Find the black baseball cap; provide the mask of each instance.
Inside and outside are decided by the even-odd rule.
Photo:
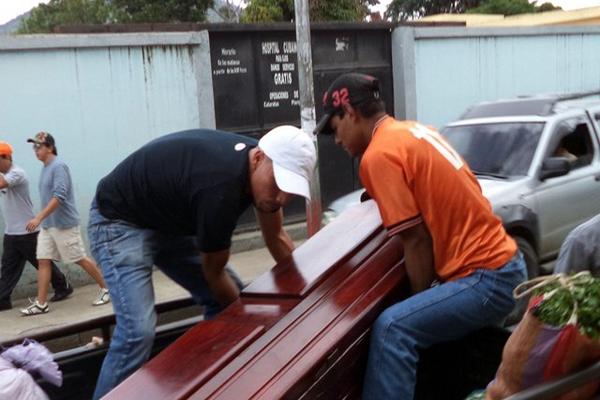
[[[333,132],[329,124],[331,117],[342,110],[344,104],[349,104],[353,106],[372,100],[378,100],[380,97],[379,82],[377,78],[369,75],[357,73],[348,73],[337,77],[324,94],[322,102],[324,114],[318,123],[313,134],[332,134]]]

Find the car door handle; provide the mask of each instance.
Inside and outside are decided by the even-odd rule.
[[[600,181],[600,174],[598,174],[594,176],[595,181]]]

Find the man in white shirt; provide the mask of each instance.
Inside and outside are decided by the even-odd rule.
[[[28,179],[23,169],[13,164],[12,157],[13,150],[9,143],[0,142],[0,197],[5,225],[5,231],[0,271],[0,311],[7,310],[12,308],[10,297],[12,292],[17,284],[27,260],[37,269],[38,265],[36,254],[37,238],[39,231],[29,232],[25,229],[27,224],[35,216],[29,193]],[[54,295],[50,301],[58,301],[67,297],[74,291],[62,272],[52,263],[51,283],[54,289]]]

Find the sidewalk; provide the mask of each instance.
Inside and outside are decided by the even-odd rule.
[[[0,342],[19,336],[38,332],[48,328],[69,324],[100,316],[111,314],[113,310],[111,304],[97,307],[90,305],[98,293],[98,286],[94,284],[75,288],[74,292],[68,299],[55,303],[50,303],[50,312],[46,314],[25,317],[20,315],[19,310],[29,305],[27,299],[13,301],[13,309],[0,312]],[[275,263],[266,248],[252,250],[231,254],[230,263],[236,270],[244,282],[249,282],[272,267]],[[190,296],[189,293],[168,278],[160,270],[155,270],[154,275],[155,302],[158,303]]]

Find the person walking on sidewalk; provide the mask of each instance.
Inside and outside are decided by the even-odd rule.
[[[483,194],[477,180],[459,154],[434,130],[414,121],[399,121],[386,114],[377,79],[366,74],[343,74],[331,84],[323,99],[324,115],[316,128],[317,132],[334,134],[336,143],[341,146],[352,156],[362,156],[359,168],[360,179],[370,197],[375,200],[389,236],[399,235],[403,243],[407,276],[412,290],[412,296],[391,306],[380,315],[372,327],[370,347],[362,398],[366,400],[396,399],[413,400],[419,351],[438,343],[454,340],[483,327],[501,323],[514,307],[513,288],[526,278],[525,262],[514,241],[508,235]]]
[[[156,317],[152,284],[152,268],[155,264],[168,276],[189,291],[196,302],[205,306],[205,318],[209,318],[239,297],[239,289],[226,271],[232,235],[239,217],[252,203],[268,249],[278,263],[291,255],[294,245],[282,226],[283,216],[281,209],[295,194],[310,199],[309,183],[316,161],[315,147],[308,135],[294,126],[282,126],[272,130],[259,140],[221,131],[199,129],[174,133],[155,139],[130,155],[99,183],[90,213],[89,234],[92,254],[101,266],[111,293],[116,319],[116,327],[100,372],[93,399],[99,399],[141,366],[149,358],[155,333]]]
[[[96,282],[100,287],[98,297],[93,301],[92,305],[103,305],[110,301],[107,288],[98,266],[86,255],[79,225],[79,216],[75,206],[74,191],[69,170],[66,164],[57,158],[57,151],[54,138],[48,133],[40,132],[33,138],[26,141],[32,143],[36,156],[44,165],[40,177],[39,188],[43,210],[26,224],[27,232],[34,232],[41,225],[36,251],[39,265],[38,272],[38,297],[26,308],[21,310],[22,314],[27,316],[40,314],[48,312],[47,293],[51,272],[51,260],[61,260],[67,263],[73,262],[82,267]]]
[[[5,142],[0,142],[0,195],[5,225],[5,232],[3,240],[3,250],[0,271],[0,311],[12,309],[11,295],[18,282],[27,261],[37,269],[38,265],[36,255],[37,237],[40,231],[29,232],[25,229],[28,221],[34,217],[33,207],[29,192],[29,184],[25,171],[13,163],[13,150],[11,145]],[[59,301],[64,299],[72,293],[73,289],[64,275],[55,264],[51,262],[51,282],[54,290],[54,294],[50,301]]]

